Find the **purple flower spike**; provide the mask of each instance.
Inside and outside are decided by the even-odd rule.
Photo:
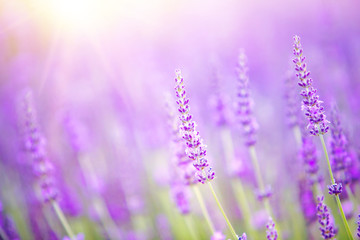
[[[189,213],[190,212],[189,195],[188,190],[185,186],[184,184],[180,183],[173,183],[175,184],[171,184],[171,195],[180,213],[184,215]]]
[[[318,221],[320,225],[320,229],[323,239],[330,239],[334,238],[336,234],[336,230],[333,225],[333,224],[330,219],[330,213],[327,206],[324,203],[324,196],[322,196],[317,198],[318,203],[317,206],[317,211]]]
[[[186,96],[184,81],[181,75],[181,71],[176,69],[176,79],[175,77],[176,86],[175,86],[178,108],[179,113],[180,111],[180,133],[186,144],[186,153],[189,159],[193,161],[193,164],[197,171],[195,175],[196,175],[198,181],[204,184],[206,182],[215,178],[215,174],[209,166],[208,161],[206,158],[206,146],[200,136],[200,133],[196,129],[196,123],[192,119],[192,115],[188,112],[190,111],[189,100]]]
[[[253,101],[250,95],[249,86],[249,82],[247,62],[247,58],[243,50],[240,50],[238,61],[238,69],[237,67],[238,75],[238,81],[237,106],[236,113],[239,117],[239,121],[243,128],[243,132],[246,139],[245,144],[248,146],[253,146],[256,142],[256,134],[258,127],[258,125],[252,113],[252,109]]]
[[[33,102],[32,94],[29,90],[24,96],[22,104],[24,113],[23,116],[23,126],[24,130],[26,151],[29,155],[32,162],[31,162],[35,176],[37,177],[41,188],[41,192],[44,200],[46,202],[57,199],[57,190],[55,186],[55,182],[52,173],[53,169],[53,165],[49,160],[46,153],[46,141],[41,132],[38,124],[36,118],[36,113]]]
[[[332,123],[331,126],[331,138],[330,142],[331,150],[331,163],[333,172],[335,176],[341,183],[346,184],[350,183],[351,179],[351,175],[349,171],[352,164],[352,160],[349,151],[349,143],[347,138],[342,127],[338,110],[336,106],[332,106],[330,118]]]
[[[324,113],[324,109],[322,105],[322,101],[319,100],[319,96],[317,95],[317,91],[312,85],[313,80],[309,77],[310,73],[307,69],[305,61],[305,57],[303,55],[303,50],[301,45],[299,36],[294,36],[294,51],[295,59],[292,60],[295,64],[296,75],[299,80],[298,85],[304,89],[299,93],[303,98],[302,105],[302,109],[307,117],[309,122],[307,127],[309,130],[310,134],[317,136],[317,135],[324,134],[329,130],[328,122]]]
[[[247,236],[246,233],[243,233],[242,236],[239,237],[238,240],[247,240]]]
[[[266,231],[267,235],[267,239],[270,240],[276,240],[278,237],[277,230],[276,232],[275,224],[270,216],[268,222],[266,225],[267,230]]]
[[[310,185],[312,185],[317,182],[321,182],[321,178],[318,173],[319,169],[318,160],[316,152],[316,147],[311,138],[303,136],[302,141],[302,147],[300,151],[300,157],[302,160],[304,164],[306,173],[307,173],[307,179]]]
[[[328,187],[330,196],[331,195],[338,195],[342,192],[342,188],[343,188],[341,183],[336,183],[332,185],[329,185]]]

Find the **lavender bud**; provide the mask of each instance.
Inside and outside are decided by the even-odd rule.
[[[277,230],[276,232],[275,224],[270,216],[268,222],[266,225],[267,230],[266,231],[267,235],[267,239],[270,240],[276,240],[278,237]]]
[[[332,185],[328,185],[329,194],[332,195],[339,195],[342,191],[342,184],[340,183],[336,183]]]
[[[242,236],[239,236],[238,240],[247,240],[247,236],[246,233],[243,233]]]

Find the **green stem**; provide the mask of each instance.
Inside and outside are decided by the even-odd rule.
[[[55,212],[61,223],[71,240],[76,240],[75,236],[72,230],[63,213],[60,207],[56,201],[51,201],[51,203],[55,211]]]
[[[336,201],[341,214],[341,217],[347,233],[349,239],[354,239],[351,233],[351,231],[345,216],[340,199],[338,195],[336,195]],[[324,140],[323,135],[320,135],[319,134],[322,145],[326,159],[328,167],[329,173],[331,179],[331,183],[335,185],[335,181],[331,167],[331,166],[327,150],[326,145]]]
[[[196,232],[194,228],[194,223],[193,225],[192,217],[189,215],[184,216],[185,218],[185,222],[188,229],[190,233],[192,239],[194,240],[198,239]]]
[[[194,191],[199,203],[200,207],[205,218],[207,222],[212,233],[213,234],[215,233],[215,229],[213,224],[211,220],[208,212],[203,199],[201,194],[197,186],[195,185],[194,184],[193,189]]]
[[[346,190],[350,200],[351,201],[353,206],[352,205],[353,209],[357,209],[357,205],[358,205],[357,201],[354,195],[353,194],[349,184],[346,184],[345,187]]]
[[[212,193],[219,208],[222,214],[225,219],[228,226],[235,240],[239,239],[238,238],[238,237],[225,212],[219,200],[211,183],[212,182],[208,182],[208,186],[210,187]]]

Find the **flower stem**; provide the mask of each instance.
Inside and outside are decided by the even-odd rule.
[[[335,196],[338,207],[340,211],[341,217],[347,233],[349,239],[353,240],[354,239],[351,233],[351,231],[345,216],[340,199],[338,195]],[[331,167],[331,166],[327,150],[326,145],[324,140],[323,135],[320,135],[319,134],[322,145],[326,159],[328,167],[329,173],[331,179],[331,183],[335,185],[335,181]]]
[[[185,218],[185,223],[188,229],[191,236],[191,239],[195,240],[198,239],[196,232],[194,228],[194,225],[192,220],[192,216],[188,215],[186,215]]]
[[[56,201],[51,201],[51,203],[55,211],[55,212],[61,223],[71,240],[76,240],[75,236],[72,230],[63,213],[60,207]]]
[[[208,186],[210,187],[212,193],[219,208],[222,214],[225,219],[228,226],[235,240],[238,240],[238,237],[227,216],[219,200],[211,183],[212,182],[208,182]]]
[[[205,218],[207,222],[212,233],[213,234],[215,233],[215,229],[213,224],[211,220],[208,212],[203,199],[201,194],[197,186],[196,185],[192,187],[198,200],[200,207]]]

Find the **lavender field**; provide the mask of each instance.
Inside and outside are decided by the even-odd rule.
[[[0,143],[0,240],[156,240],[213,240],[360,239],[360,54],[360,3],[354,0],[302,1],[182,0],[12,0],[0,2],[0,129],[2,136]]]

